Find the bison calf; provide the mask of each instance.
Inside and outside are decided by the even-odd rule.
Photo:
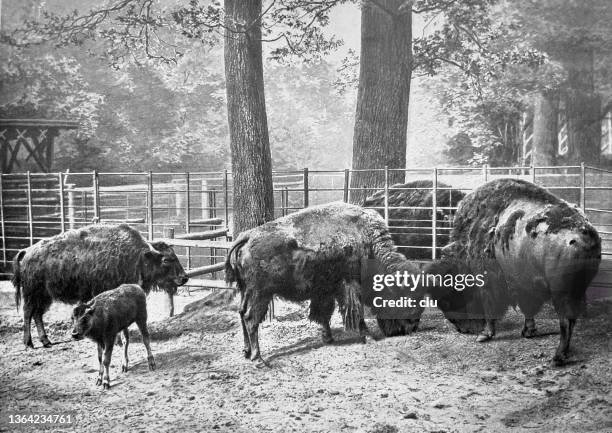
[[[98,358],[100,367],[97,385],[102,384],[104,389],[110,388],[109,366],[116,336],[120,331],[123,344],[122,372],[128,372],[128,351],[129,339],[128,326],[135,322],[140,330],[143,342],[147,350],[149,370],[155,370],[154,358],[150,348],[150,342],[147,326],[146,293],[136,284],[124,284],[115,289],[104,292],[98,295],[86,304],[79,304],[73,311],[73,324],[72,337],[77,340],[87,337],[97,343],[98,351]]]

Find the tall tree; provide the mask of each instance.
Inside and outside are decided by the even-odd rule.
[[[273,194],[271,157],[265,103],[262,58],[261,15],[262,9],[261,0],[244,1],[238,0],[225,0],[225,70],[233,181],[234,233],[238,233],[273,219]]]
[[[361,18],[361,47],[359,81],[353,143],[353,155],[352,166],[354,170],[383,168],[387,166],[391,169],[405,169],[408,109],[412,68],[412,46],[411,9],[400,10],[403,0],[380,0],[363,2]],[[351,203],[361,203],[368,192],[357,189],[364,187],[378,187],[384,184],[384,173],[380,171],[355,171],[351,180]],[[391,171],[388,176],[391,183],[403,181],[403,171]]]

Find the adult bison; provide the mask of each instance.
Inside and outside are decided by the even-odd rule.
[[[409,259],[432,259],[432,209],[433,199],[433,182],[429,180],[418,180],[402,184],[395,184],[389,187],[388,192],[389,220],[389,229],[394,242],[397,246],[399,252],[403,254]],[[436,194],[437,216],[437,228],[436,241],[438,256],[440,256],[441,250],[449,241],[454,211],[460,201],[465,195],[462,191],[455,189],[444,183],[438,181]],[[364,208],[374,208],[384,217],[385,191],[378,191],[364,201]]]
[[[481,342],[489,340],[495,335],[495,321],[503,316],[509,306],[518,305],[525,316],[525,323],[522,333],[524,337],[532,337],[536,333],[534,317],[545,301],[551,300],[559,318],[560,326],[560,342],[553,359],[556,365],[563,364],[567,357],[573,328],[577,318],[585,310],[585,291],[598,270],[601,259],[601,241],[597,232],[581,211],[542,188],[525,181],[513,179],[498,179],[481,186],[463,199],[456,213],[450,245],[445,248],[446,257],[429,268],[430,273],[449,272],[455,275],[482,274],[486,276],[485,284],[461,291],[438,287],[432,291],[446,316],[461,330],[466,320],[484,323],[477,340]]]
[[[388,190],[389,222],[389,228],[393,241],[397,246],[398,251],[410,259],[420,260],[431,259],[433,246],[432,237],[432,209],[433,199],[433,180],[418,180],[402,184],[391,185]],[[437,258],[441,255],[442,248],[449,243],[455,209],[460,201],[465,195],[462,191],[455,189],[444,183],[438,181],[436,194],[437,216],[436,232]],[[412,333],[412,325],[402,318],[382,317],[378,316],[377,320],[380,330],[387,336],[404,335],[409,329]],[[378,213],[384,217],[385,191],[379,191],[365,200],[364,207],[375,208]],[[479,326],[482,330],[482,323],[478,320],[465,320],[461,322],[464,329],[473,329]]]
[[[269,302],[276,295],[294,302],[310,301],[310,319],[322,325],[323,342],[333,341],[329,322],[337,301],[340,308],[346,329],[358,331],[363,337],[368,332],[363,316],[363,306],[365,296],[362,292],[361,281],[362,263],[371,258],[380,265],[382,272],[389,274],[399,272],[418,273],[418,269],[396,250],[384,221],[376,212],[345,203],[333,203],[308,208],[242,233],[235,241],[228,254],[225,267],[227,282],[236,282],[241,294],[240,312],[244,339],[244,355],[253,360],[260,358],[258,338],[258,326],[265,316]],[[417,307],[405,312],[407,332],[415,329],[418,324],[418,319],[410,321],[410,317],[420,317],[422,308]],[[414,296],[419,298],[418,287]]]
[[[18,308],[23,295],[24,333],[24,344],[29,347],[33,347],[30,331],[32,316],[35,321],[39,337],[45,348],[52,344],[46,336],[42,317],[54,300],[70,304],[87,301],[98,294],[115,288],[124,283],[139,283],[146,293],[156,286],[167,292],[171,300],[177,287],[185,283],[188,279],[176,255],[171,247],[162,242],[147,243],[137,231],[126,224],[116,226],[112,225],[93,225],[63,233],[41,241],[19,252],[14,259],[13,266],[14,275],[12,281],[16,289],[15,300]]]

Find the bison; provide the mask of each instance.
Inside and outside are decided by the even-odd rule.
[[[403,184],[395,184],[389,187],[388,192],[389,220],[389,229],[399,252],[403,254],[409,259],[419,260],[432,258],[432,210],[422,208],[432,207],[433,199],[433,180],[418,180]],[[441,248],[449,242],[454,210],[460,201],[465,195],[462,191],[455,189],[444,183],[438,181],[437,186],[436,202],[437,206],[437,228],[436,241],[438,257],[440,256]],[[379,191],[365,200],[364,207],[376,208],[377,212],[384,216],[385,191]]]
[[[397,252],[384,221],[376,212],[345,203],[333,203],[308,208],[242,233],[236,239],[227,256],[225,268],[227,282],[236,282],[241,295],[240,313],[244,340],[244,355],[252,360],[261,359],[258,338],[258,326],[265,316],[268,305],[274,295],[295,302],[310,300],[310,319],[322,325],[323,342],[328,343],[333,341],[329,322],[337,301],[347,330],[358,331],[364,340],[368,331],[363,316],[364,297],[361,286],[361,262],[370,258],[376,259],[385,273],[404,272],[415,273],[419,270],[401,254]],[[417,320],[407,320],[407,331],[414,329],[419,324]],[[420,317],[420,308],[415,308],[407,313],[408,317]]]
[[[128,327],[135,322],[141,332],[143,343],[147,351],[149,370],[155,370],[155,361],[151,350],[147,324],[146,294],[139,285],[131,284],[124,284],[115,289],[101,293],[85,304],[80,304],[74,308],[72,317],[73,321],[72,337],[76,340],[80,340],[86,337],[97,343],[99,367],[97,385],[102,385],[105,390],[110,388],[109,368],[116,335],[120,332],[123,345],[122,372],[128,372],[128,356],[129,336]]]
[[[432,209],[425,209],[433,206],[433,180],[417,180],[403,184],[395,184],[389,187],[388,192],[389,220],[389,228],[392,238],[400,253],[404,254],[406,258],[418,260],[431,259],[432,255]],[[437,215],[436,250],[438,258],[441,254],[442,248],[449,242],[455,210],[459,202],[465,195],[462,191],[455,189],[444,183],[438,181],[436,195]],[[377,321],[380,329],[387,336],[403,335],[408,332],[412,332],[412,326],[402,318],[382,317],[378,314]],[[384,217],[385,191],[381,190],[366,199],[363,207],[373,207]],[[466,320],[461,323],[464,328],[482,325],[477,321]]]
[[[137,231],[126,224],[116,226],[112,225],[93,225],[69,231],[41,241],[17,253],[13,263],[14,274],[12,280],[16,290],[15,299],[18,309],[23,295],[24,333],[24,344],[28,347],[33,347],[30,331],[32,316],[34,319],[40,340],[44,347],[50,347],[51,343],[46,335],[42,317],[54,300],[70,304],[88,301],[98,294],[115,288],[123,283],[139,283],[147,294],[155,285],[167,292],[171,301],[177,287],[185,283],[188,279],[176,255],[171,247],[162,242],[147,243]]]
[[[525,317],[522,335],[528,339],[536,334],[534,316],[546,301],[551,300],[559,318],[560,328],[560,342],[553,359],[556,365],[562,365],[567,359],[572,331],[577,318],[585,310],[585,291],[598,270],[601,259],[601,240],[597,232],[581,211],[542,188],[526,181],[513,179],[498,179],[483,185],[464,198],[457,211],[449,245],[445,249],[445,256],[442,261],[432,264],[428,272],[441,272],[481,274],[486,275],[485,285],[460,292],[435,287],[432,294],[439,300],[438,305],[459,330],[465,330],[465,321],[481,323],[477,340],[484,343],[495,335],[495,322],[503,316],[509,306],[518,305]]]

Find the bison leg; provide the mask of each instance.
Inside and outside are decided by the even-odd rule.
[[[343,299],[339,302],[344,324],[346,330],[358,331],[362,342],[366,344],[366,336],[370,335],[370,334],[364,319],[364,312],[363,303],[361,299],[361,285],[356,281],[343,281]]]
[[[102,357],[103,369],[102,383],[103,389],[110,389],[110,375],[109,370],[112,354],[114,344],[114,340],[115,336],[113,336],[105,340]]]
[[[521,334],[525,338],[533,338],[537,333],[534,317],[540,310],[545,300],[546,295],[542,295],[542,293],[548,294],[548,284],[540,278],[535,279],[533,288],[528,292],[520,292],[518,299],[518,304],[522,313],[525,317],[525,322]]]
[[[560,323],[560,342],[555,354],[553,361],[556,366],[561,366],[566,362],[569,350],[570,341],[572,334],[576,321],[576,319],[569,319],[561,316],[559,323]]]
[[[124,373],[128,371],[128,363],[129,361],[128,356],[129,336],[129,332],[127,327],[126,326],[121,333],[121,339],[123,347],[122,370]]]
[[[42,317],[43,313],[39,310],[34,312],[34,320],[36,325],[39,338],[41,342],[45,348],[50,348],[52,345],[46,334]]]
[[[150,338],[148,330],[146,323],[146,317],[143,321],[142,319],[136,321],[138,327],[141,333],[143,342],[147,351],[147,355],[149,370],[155,370],[156,366],[154,358],[150,346]]]
[[[525,322],[521,334],[524,338],[530,338],[534,337],[537,333],[535,322],[534,318],[525,316]]]
[[[96,381],[96,385],[98,386],[102,385],[103,376],[104,372],[103,363],[103,345],[99,344],[98,343],[97,347],[99,366],[99,373],[98,377]]]
[[[259,359],[263,361],[261,357],[258,339],[258,326],[264,319],[267,312],[268,306],[271,300],[271,296],[266,296],[258,295],[258,292],[254,292],[250,297],[251,299],[244,315],[244,319],[247,332],[250,343],[251,357],[249,358],[253,361]]]
[[[31,334],[31,323],[33,311],[32,307],[28,304],[24,304],[23,308],[24,320],[24,330],[23,341],[26,347],[34,348],[32,341]]]
[[[169,317],[173,317],[174,315],[174,295],[171,293],[167,293],[168,297],[169,315]]]
[[[240,313],[241,322],[243,334],[244,345],[243,349],[243,353],[245,358],[249,359],[251,355],[251,348],[248,330],[247,329],[244,316],[245,316],[247,308],[248,297],[248,293],[243,290],[241,293],[241,301],[239,313]]]
[[[479,342],[485,342],[491,340],[495,334],[495,324],[496,320],[494,319],[486,319],[485,323],[485,327],[481,333],[478,336],[476,341]]]
[[[332,332],[330,326],[330,320],[335,307],[335,299],[331,296],[327,296],[325,297],[315,298],[311,299],[309,319],[314,322],[319,323],[322,327],[322,339],[325,344],[329,344],[333,342]]]

